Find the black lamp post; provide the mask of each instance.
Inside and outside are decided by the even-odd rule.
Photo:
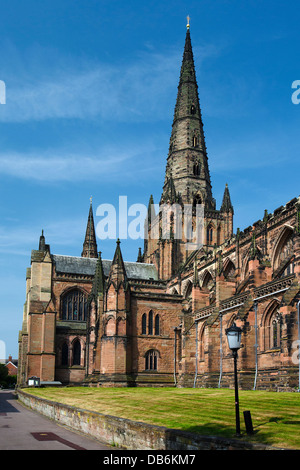
[[[235,390],[235,400],[236,422],[236,435],[240,437],[240,426],[239,405],[238,391],[237,370],[237,352],[239,348],[240,350],[241,344],[241,335],[242,331],[241,328],[237,327],[234,322],[230,328],[226,329],[226,333],[229,347],[232,351],[234,360],[234,368]]]

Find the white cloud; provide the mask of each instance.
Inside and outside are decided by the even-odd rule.
[[[89,181],[104,176],[112,178],[119,177],[123,178],[126,173],[130,173],[132,169],[139,170],[139,161],[143,171],[145,168],[145,162],[148,156],[156,151],[154,144],[150,142],[145,145],[145,141],[142,145],[129,145],[124,148],[124,144],[121,151],[119,145],[98,147],[93,152],[87,145],[87,148],[80,148],[77,152],[62,148],[47,150],[39,150],[24,152],[6,152],[0,153],[0,174],[5,175],[13,176],[18,178],[36,180],[42,182],[73,181]]]
[[[11,254],[26,256],[28,257],[31,249],[38,249],[39,238],[43,229],[47,244],[49,242],[56,246],[65,246],[69,247],[77,246],[81,246],[83,241],[86,227],[87,218],[80,217],[74,218],[64,218],[60,220],[48,220],[47,222],[39,220],[36,224],[24,225],[24,221],[20,224],[12,224],[4,226],[0,226],[0,252],[6,255]]]
[[[181,51],[173,47],[168,50],[158,52],[149,50],[144,51],[129,62],[125,61],[111,64],[83,59],[58,57],[54,59],[53,52],[49,52],[50,59],[48,64],[45,58],[49,54],[47,50],[30,51],[26,57],[20,58],[17,51],[12,48],[13,64],[9,70],[2,70],[7,88],[6,105],[0,108],[0,122],[16,122],[39,121],[58,118],[63,119],[75,118],[82,119],[93,118],[118,121],[145,121],[170,117],[170,107],[175,105],[175,97],[182,57]],[[214,56],[219,52],[215,46],[194,47],[197,67],[201,66],[203,60],[209,57]],[[9,60],[2,62],[8,67]]]
[[[27,70],[26,78],[21,75],[18,81],[6,78],[7,90],[6,105],[1,107],[0,122],[15,122],[38,121],[57,118],[64,119],[75,118],[82,119],[98,117],[108,120],[147,120],[155,116],[156,120],[163,111],[167,97],[173,92],[177,77],[179,56],[174,53],[168,59],[162,54],[153,54],[147,53],[144,58],[130,64],[109,65],[102,63],[94,63],[79,67],[49,70],[49,75],[44,72],[39,74],[37,70]]]

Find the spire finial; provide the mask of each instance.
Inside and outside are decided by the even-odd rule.
[[[90,196],[90,207],[92,204],[92,196]]]
[[[187,19],[187,29],[191,28],[190,27],[190,17],[188,14]]]

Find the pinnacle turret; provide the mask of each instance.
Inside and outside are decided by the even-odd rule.
[[[45,251],[45,241],[44,230],[42,230],[42,233],[39,240],[39,251]]]
[[[93,215],[92,205],[92,201],[90,201],[90,205],[87,225],[85,239],[83,245],[83,250],[81,255],[82,257],[93,258],[98,258],[97,247],[96,237],[95,230]]]
[[[102,260],[101,256],[101,252],[99,252],[96,267],[95,274],[91,291],[90,298],[94,298],[96,300],[97,296],[104,293],[105,282],[105,278],[104,273]]]
[[[120,246],[120,240],[118,239],[116,243],[116,248],[113,260],[110,269],[108,283],[113,282],[117,288],[117,285],[118,287],[120,283],[124,283],[124,285],[127,285],[127,276],[122,254]]]
[[[222,212],[223,212],[230,213],[228,212],[234,213],[233,207],[231,201],[228,185],[227,182],[225,187],[222,204],[220,210]]]
[[[142,263],[143,261],[143,256],[141,251],[141,247],[139,247],[137,261],[138,262]]]

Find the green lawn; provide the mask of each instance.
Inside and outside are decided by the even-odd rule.
[[[129,419],[193,432],[205,435],[215,435],[229,437],[235,437],[235,412],[234,391],[227,389],[155,388],[94,388],[76,387],[54,388],[47,388],[26,389],[26,391],[41,397],[80,408]],[[300,395],[296,393],[252,391],[239,391],[241,428],[242,438],[275,446],[296,449],[300,449]],[[243,410],[250,410],[255,434],[250,437],[246,433],[243,416]]]

